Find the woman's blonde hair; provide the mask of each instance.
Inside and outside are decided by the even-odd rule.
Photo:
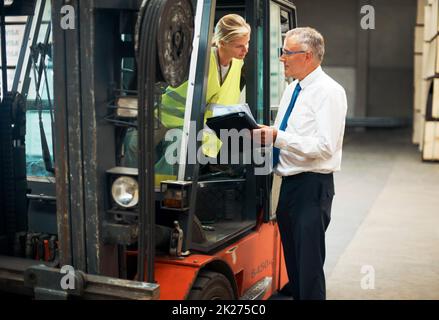
[[[250,26],[240,15],[234,14],[229,14],[222,17],[217,23],[215,28],[215,32],[213,36],[212,43],[214,46],[219,47],[220,45],[220,41],[227,43],[232,41],[237,38],[245,36],[250,34],[251,30]]]

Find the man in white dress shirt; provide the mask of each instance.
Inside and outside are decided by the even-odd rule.
[[[323,268],[325,257],[325,232],[329,224],[334,191],[333,172],[340,170],[347,104],[345,90],[322,70],[320,65],[324,55],[324,40],[321,34],[314,29],[307,27],[290,30],[286,36],[280,60],[284,65],[285,76],[297,79],[285,89],[279,106],[279,110],[273,127],[263,126],[256,130],[256,136],[260,135],[262,144],[271,144],[274,140],[273,157],[273,171],[282,178],[278,207],[276,212],[282,241],[289,282],[287,289],[294,299],[326,299],[325,277]]]

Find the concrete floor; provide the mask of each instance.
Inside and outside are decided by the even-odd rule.
[[[410,144],[411,130],[394,130],[373,130],[346,134],[343,158],[342,171],[335,175],[336,193],[333,206],[332,220],[327,232],[327,258],[325,268],[327,280],[327,299],[439,299],[439,164],[422,163],[417,147]]]

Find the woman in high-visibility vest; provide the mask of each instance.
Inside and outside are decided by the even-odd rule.
[[[236,14],[230,14],[221,18],[216,25],[212,43],[207,87],[206,102],[208,104],[212,103],[224,105],[229,105],[238,104],[240,100],[242,79],[241,70],[244,64],[243,60],[247,54],[251,31],[250,25],[240,16]],[[164,128],[168,129],[175,128],[183,128],[186,99],[187,89],[187,81],[177,88],[168,87],[165,91],[161,98],[160,113],[160,121]],[[137,131],[134,130],[127,134],[125,146],[125,151],[126,165],[137,167]],[[175,166],[168,165],[164,156],[155,165],[156,177],[158,181],[165,179],[176,178]],[[210,111],[206,111],[205,119],[211,116]],[[211,154],[204,152],[209,156],[215,156],[213,151]]]

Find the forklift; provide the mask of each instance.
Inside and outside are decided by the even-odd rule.
[[[191,162],[190,138],[203,128],[206,108],[206,92],[212,36],[215,23],[226,14],[235,13],[244,17],[252,29],[249,51],[243,68],[245,83],[241,100],[246,103],[258,123],[272,124],[286,81],[278,57],[286,32],[297,26],[296,8],[290,0],[116,0],[68,1],[69,12],[74,14],[74,27],[68,29],[61,22],[66,12],[64,0],[25,0],[4,6],[1,0],[2,53],[5,52],[5,17],[9,15],[28,15],[29,33],[42,21],[41,7],[50,6],[51,18],[41,44],[36,41],[31,48],[25,46],[17,67],[25,71],[16,73],[17,84],[31,79],[38,97],[31,102],[28,86],[3,86],[0,125],[2,143],[0,157],[0,292],[27,296],[37,299],[139,299],[188,300],[240,299],[249,300],[268,299],[288,282],[276,218],[271,202],[272,176],[254,174],[260,164],[244,162],[210,172],[197,158]],[[177,140],[179,161],[170,173],[162,174],[158,166],[166,151],[166,143],[154,141],[164,129],[160,121],[163,94],[169,86],[176,87],[186,81],[188,85],[181,139]],[[29,124],[29,108],[38,101],[41,153],[39,162],[30,169],[27,152],[32,139],[25,130],[38,124]],[[127,134],[138,133],[138,162],[136,166],[128,166],[125,155]],[[46,111],[46,122],[50,122],[52,135],[45,133],[40,110]],[[7,69],[6,55],[2,54],[2,71]],[[44,86],[48,90],[45,99],[39,93]],[[53,79],[46,73],[49,66]],[[270,152],[260,147],[261,154]],[[196,151],[202,142],[196,141]]]

